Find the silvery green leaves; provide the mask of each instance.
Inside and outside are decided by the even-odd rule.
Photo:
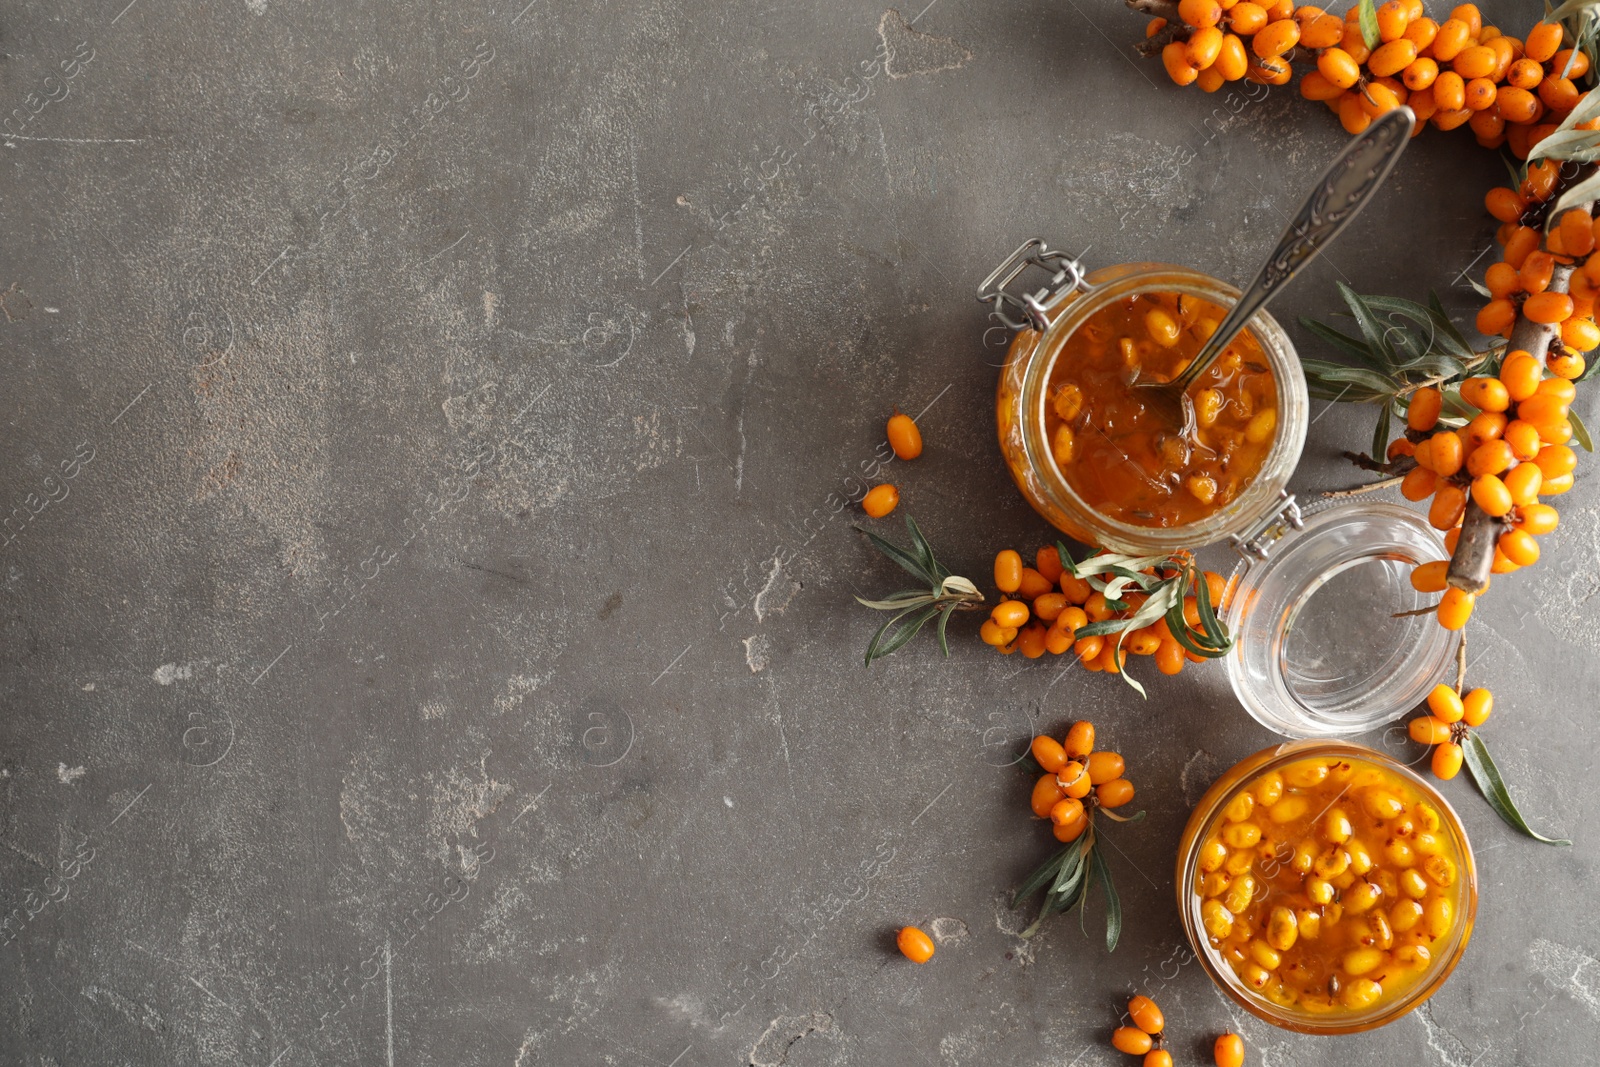
[[[865,607],[894,613],[876,632],[870,642],[864,659],[867,665],[904,647],[931,621],[937,620],[936,631],[944,655],[949,655],[946,628],[953,611],[971,609],[984,599],[971,580],[952,574],[938,562],[929,543],[912,517],[907,515],[906,522],[911,540],[911,549],[905,549],[869,531],[861,530],[876,548],[922,583],[922,588],[902,590],[880,600],[855,599]]]
[[[1203,573],[1188,552],[1138,556],[1120,553],[1102,553],[1070,564],[1068,570],[1105,596],[1109,608],[1133,613],[1125,617],[1092,622],[1075,630],[1075,638],[1115,635],[1118,647],[1128,634],[1164,619],[1175,640],[1187,651],[1206,658],[1222,657],[1232,648],[1233,641],[1218,617]],[[1185,614],[1185,600],[1192,594],[1195,598],[1199,625],[1190,625]],[[1124,667],[1119,676],[1142,695],[1147,695],[1143,686]],[[1123,598],[1133,589],[1143,596],[1136,608]],[[1064,564],[1072,559],[1065,546],[1058,542],[1057,549]]]
[[[1080,926],[1087,933],[1085,922],[1091,881],[1098,882],[1105,898],[1107,951],[1114,951],[1120,938],[1122,923],[1121,903],[1108,864],[1098,847],[1095,829],[1092,825],[1077,840],[1067,844],[1025,879],[1014,895],[1011,907],[1018,908],[1026,898],[1045,888],[1045,896],[1036,919],[1020,935],[1023,939],[1033,938],[1048,918],[1076,907],[1080,908]],[[1142,813],[1127,821],[1136,821]]]
[[[1576,128],[1600,116],[1600,95],[1590,93],[1584,97],[1552,133],[1541,139],[1530,151],[1526,162],[1531,163],[1544,158],[1582,163],[1600,160],[1600,131]],[[1578,203],[1588,203],[1600,196],[1600,183],[1593,176],[1587,181],[1578,183],[1562,196],[1547,215],[1547,226],[1568,206]]]
[[[1401,412],[1413,392],[1424,385],[1444,385],[1464,378],[1485,363],[1493,352],[1475,352],[1447,315],[1436,293],[1430,292],[1428,305],[1398,298],[1360,295],[1341,282],[1337,288],[1357,326],[1356,336],[1303,316],[1299,321],[1304,329],[1356,363],[1342,363],[1306,358],[1301,359],[1311,396],[1321,400],[1377,404],[1380,408],[1371,451],[1372,458],[1381,460],[1388,443],[1393,415]]]
[[[1476,785],[1491,807],[1510,827],[1535,840],[1554,845],[1572,845],[1570,840],[1545,836],[1533,830],[1512,799],[1497,766],[1492,758],[1486,745],[1475,731],[1467,731],[1462,744],[1464,761]]]

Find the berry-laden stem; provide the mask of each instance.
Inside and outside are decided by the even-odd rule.
[[[1491,517],[1479,507],[1475,501],[1469,501],[1465,513],[1461,532],[1446,575],[1447,585],[1477,596],[1488,588],[1498,539],[1508,526],[1504,518]]]
[[[1483,593],[1489,586],[1497,540],[1509,525],[1505,519],[1490,516],[1470,497],[1463,518],[1462,531],[1447,571],[1446,584],[1475,596]],[[1526,316],[1520,316],[1509,338],[1506,352],[1525,351],[1544,363],[1552,344],[1559,336],[1560,325],[1537,323]],[[1575,266],[1569,264],[1557,264],[1552,272],[1548,292],[1568,293]],[[1575,206],[1587,211],[1593,208],[1593,202]]]
[[[1125,0],[1128,7],[1133,11],[1154,17],[1166,18],[1169,23],[1181,23],[1178,3],[1173,0]]]

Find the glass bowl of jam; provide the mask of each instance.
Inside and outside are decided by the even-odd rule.
[[[1080,542],[1140,554],[1194,548],[1233,537],[1246,544],[1275,521],[1286,505],[1285,487],[1300,457],[1308,421],[1308,396],[1294,347],[1280,326],[1263,311],[1189,391],[1197,412],[1194,437],[1173,433],[1142,400],[1136,383],[1171,380],[1187,365],[1239,295],[1234,287],[1193,269],[1158,263],[1123,264],[1084,275],[1074,262],[1046,251],[1071,268],[1059,270],[1055,288],[1019,299],[1003,292],[1026,317],[1001,319],[1021,328],[1012,341],[996,393],[998,438],[1009,469],[1024,497],[1048,521]],[[984,285],[993,294],[1004,267]],[[1036,253],[1022,265],[1040,265]]]
[[[1214,783],[1191,814],[1178,853],[1176,887],[1182,925],[1203,967],[1217,985],[1243,1008],[1280,1027],[1306,1033],[1338,1034],[1369,1030],[1398,1019],[1421,1004],[1444,982],[1465,952],[1475,918],[1477,886],[1472,848],[1456,813],[1428,781],[1376,750],[1344,741],[1304,740],[1263,750],[1237,764]]]

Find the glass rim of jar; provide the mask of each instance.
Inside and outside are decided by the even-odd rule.
[[[1454,971],[1470,941],[1478,900],[1477,871],[1470,840],[1457,812],[1428,780],[1387,754],[1354,742],[1323,738],[1288,741],[1259,751],[1239,761],[1212,784],[1194,808],[1186,824],[1176,866],[1176,887],[1180,918],[1192,950],[1210,979],[1237,1004],[1257,1017],[1280,1028],[1305,1034],[1338,1035],[1373,1030],[1403,1017],[1434,994]],[[1200,851],[1208,830],[1247,783],[1282,765],[1318,755],[1332,755],[1366,761],[1398,775],[1424,795],[1440,814],[1442,828],[1448,829],[1459,858],[1458,880],[1461,904],[1449,950],[1440,952],[1404,997],[1361,1011],[1325,1014],[1295,1013],[1249,991],[1227,965],[1215,958],[1200,916],[1199,896],[1193,892]]]
[[[1234,696],[1254,720],[1274,732],[1295,739],[1352,737],[1387,725],[1417,706],[1434,684],[1445,678],[1455,657],[1455,635],[1439,626],[1432,614],[1399,618],[1390,613],[1412,608],[1433,597],[1417,593],[1406,579],[1398,590],[1413,600],[1401,603],[1331,595],[1311,604],[1329,582],[1361,565],[1378,563],[1407,569],[1414,564],[1449,558],[1442,537],[1419,512],[1391,500],[1326,501],[1303,511],[1301,527],[1283,529],[1267,556],[1241,560],[1228,580],[1226,600],[1217,613],[1235,639],[1236,647],[1223,661]],[[1310,616],[1327,623],[1331,611],[1350,632],[1375,632],[1379,620],[1399,627],[1402,635],[1384,634],[1392,640],[1390,658],[1363,671],[1339,670],[1338,676],[1360,683],[1337,696],[1337,707],[1317,708],[1294,684],[1290,645],[1297,623]],[[1382,620],[1348,617],[1372,607],[1382,613]]]
[[[1277,426],[1273,444],[1254,479],[1234,501],[1203,519],[1173,527],[1141,526],[1118,521],[1094,509],[1072,488],[1054,461],[1045,427],[1049,376],[1067,341],[1090,315],[1118,299],[1150,292],[1184,292],[1227,308],[1239,298],[1239,289],[1194,268],[1155,262],[1134,262],[1100,268],[1086,276],[1092,287],[1086,292],[1066,289],[1044,306],[1050,322],[1028,353],[1017,404],[1024,453],[1045,491],[1070,519],[1095,535],[1100,547],[1141,554],[1199,548],[1251,530],[1283,508],[1283,491],[1302,454],[1309,418],[1309,394],[1293,343],[1275,319],[1261,310],[1250,320],[1249,329],[1269,362],[1277,392]]]

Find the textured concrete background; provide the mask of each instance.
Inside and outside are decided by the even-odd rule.
[[[8,361],[0,487],[16,535],[4,546],[0,814],[0,1063],[20,1064],[1092,1065],[1130,1062],[1105,1044],[1130,987],[1159,996],[1182,1063],[1224,1026],[1243,1027],[1256,1063],[1584,1063],[1600,1035],[1600,920],[1593,907],[1593,743],[1600,510],[1584,476],[1537,570],[1501,580],[1472,623],[1473,680],[1501,693],[1488,734],[1531,817],[1579,839],[1560,851],[1512,837],[1461,779],[1452,785],[1484,867],[1479,925],[1464,966],[1427,1008],[1379,1033],[1342,1039],[1294,1038],[1232,1012],[1187,955],[1171,900],[1171,858],[1189,804],[1222,767],[1273,740],[1242,714],[1215,666],[1150,680],[1151,699],[1058,662],[997,658],[964,631],[947,663],[926,642],[867,672],[858,659],[875,622],[849,598],[900,584],[836,510],[877,456],[890,410],[922,411],[927,455],[886,471],[956,569],[981,575],[1000,546],[1035,547],[1048,533],[1010,487],[992,441],[995,346],[972,288],[1000,257],[1033,233],[1101,263],[1164,258],[1244,279],[1342,137],[1331,115],[1292,92],[1180,93],[1127,49],[1143,24],[1110,0],[937,0],[919,13],[841,3],[735,5],[693,0],[400,2],[21,0],[0,15],[3,350]],[[1017,738],[1087,714],[1128,758],[1150,820],[1108,832],[1129,926],[1114,956],[1067,917],[1027,944],[1004,894],[1055,845],[1028,813]],[[1414,298],[1436,285],[1464,316],[1475,302],[1457,276],[1489,243],[1480,197],[1504,169],[1465,136],[1430,133],[1414,144],[1385,197],[1285,299],[1280,318],[1334,311],[1333,280]],[[1336,452],[1368,440],[1372,413],[1320,406],[1296,487],[1309,493],[1354,481]],[[894,927],[931,923],[940,954],[918,969],[891,952]]]

